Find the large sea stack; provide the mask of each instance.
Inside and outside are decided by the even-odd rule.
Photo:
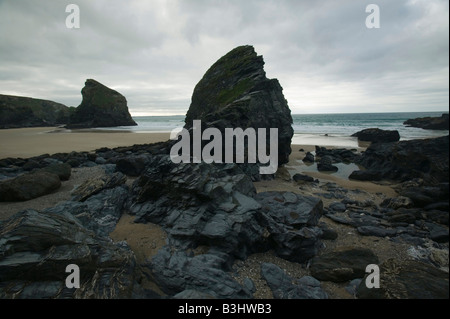
[[[71,128],[81,128],[104,127],[127,126],[133,126],[137,125],[133,119],[132,119],[127,106],[127,99],[121,94],[92,79],[87,79],[85,85],[81,92],[83,97],[82,102],[71,115],[69,123],[66,127]]]
[[[281,85],[277,79],[268,79],[264,70],[264,61],[262,56],[257,56],[253,46],[239,46],[215,62],[196,86],[193,93],[192,101],[185,120],[185,128],[190,129],[193,125],[193,120],[201,120],[203,130],[209,127],[219,128],[223,135],[225,128],[240,128],[244,130],[248,128],[265,128],[268,136],[270,128],[278,128],[278,165],[284,164],[288,162],[291,151],[290,145],[293,134],[291,111],[283,94]],[[267,144],[270,140],[267,135]]]

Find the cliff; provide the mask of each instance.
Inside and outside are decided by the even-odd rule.
[[[66,106],[62,104],[47,100],[37,99],[27,97],[4,95],[0,95],[0,129],[27,127],[32,127],[53,126],[67,123],[69,116],[70,109]]]

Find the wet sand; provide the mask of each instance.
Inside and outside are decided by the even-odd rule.
[[[115,148],[113,147],[131,146],[137,144],[147,144],[169,140],[170,133],[161,132],[143,133],[136,133],[124,131],[88,130],[68,130],[52,127],[39,128],[25,128],[0,130],[0,159],[9,157],[16,158],[27,158],[44,154],[69,153],[73,151],[92,151],[104,147]]]

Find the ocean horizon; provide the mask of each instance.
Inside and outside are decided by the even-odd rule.
[[[293,122],[294,135],[292,139],[292,144],[305,145],[329,145],[345,147],[358,147],[358,140],[350,135],[368,128],[379,128],[385,130],[398,130],[402,140],[408,140],[430,138],[442,136],[450,134],[448,130],[425,130],[420,128],[408,127],[403,124],[406,120],[421,117],[438,117],[447,112],[392,112],[388,113],[345,113],[323,114],[292,114]],[[133,116],[138,126],[128,127],[102,128],[97,130],[118,130],[138,133],[161,132],[170,132],[175,129],[184,127],[185,115],[168,115],[166,116]]]

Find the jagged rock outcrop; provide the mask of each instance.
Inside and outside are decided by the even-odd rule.
[[[442,114],[442,116],[440,117],[426,117],[422,118],[410,119],[404,122],[403,124],[407,126],[414,127],[431,130],[449,130],[449,114]]]
[[[385,179],[401,181],[401,182],[417,178],[422,178],[426,184],[433,185],[443,182],[449,182],[449,136],[420,140],[402,141],[395,143],[375,143],[370,146],[356,162],[363,166],[366,170],[353,172],[349,178],[360,180],[378,180]]]
[[[37,99],[27,97],[4,95],[0,95],[0,129],[28,127],[32,127],[53,126],[67,123],[70,111],[69,107],[62,104],[47,100]]]
[[[253,46],[241,46],[234,49],[214,63],[195,87],[192,97],[192,102],[186,116],[185,123],[185,128],[192,128],[193,120],[202,120],[202,129],[213,127],[220,129],[223,134],[226,128],[255,128],[266,128],[267,137],[270,128],[278,128],[278,165],[287,163],[291,152],[291,140],[293,133],[291,112],[282,92],[282,88],[277,79],[267,79],[264,69],[264,61],[262,56],[257,56]]]
[[[137,125],[129,113],[126,98],[118,92],[109,88],[102,84],[92,79],[87,79],[85,85],[81,92],[83,97],[82,103],[74,110],[73,114],[71,114],[67,128],[80,128],[103,127],[128,126],[133,126]]]
[[[121,298],[131,298],[144,295],[142,290],[136,295],[140,288],[137,283],[138,273],[134,254],[124,242],[115,244],[105,237],[98,237],[93,232],[88,230],[75,218],[71,215],[66,213],[58,214],[28,210],[15,215],[8,220],[0,223],[0,298],[93,298],[98,299]],[[76,289],[66,286],[66,279],[69,275],[66,271],[66,266],[76,264],[80,271],[80,288]]]
[[[186,290],[194,290],[219,298],[251,298],[251,292],[233,280],[228,273],[230,264],[237,258],[245,259],[252,253],[267,251],[271,249],[279,256],[288,260],[304,263],[313,257],[321,246],[322,231],[317,225],[323,211],[323,205],[320,199],[287,192],[265,192],[256,194],[256,190],[249,176],[244,173],[237,164],[214,164],[198,163],[174,164],[168,155],[157,155],[150,157],[145,170],[132,186],[130,195],[125,206],[129,213],[136,216],[136,222],[155,223],[163,227],[168,236],[167,247],[159,251],[149,263],[153,277],[163,291],[171,296]],[[207,253],[196,255],[191,252],[200,246],[207,247]]]

